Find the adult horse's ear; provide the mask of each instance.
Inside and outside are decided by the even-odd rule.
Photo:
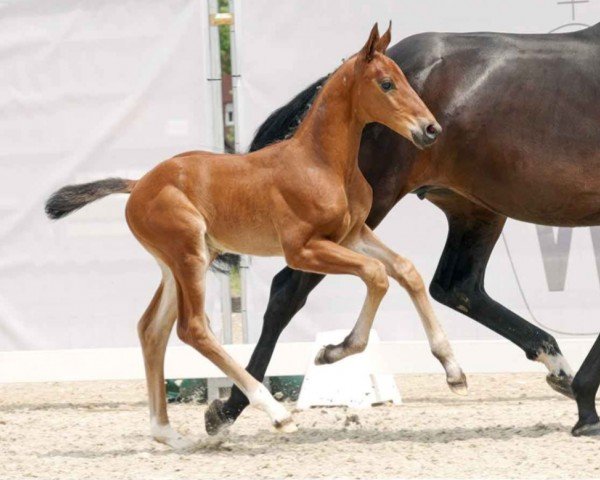
[[[391,33],[392,23],[390,19],[388,30],[381,36],[376,45],[376,50],[381,53],[385,54],[386,51],[391,41]]]
[[[371,31],[368,39],[361,51],[361,55],[364,57],[367,62],[369,62],[373,59],[376,49],[377,43],[380,37],[379,36],[378,25],[379,24],[375,23]]]

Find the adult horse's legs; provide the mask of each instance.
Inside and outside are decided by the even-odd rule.
[[[420,317],[429,342],[432,353],[440,362],[446,371],[447,383],[455,393],[466,393],[467,385],[466,378],[461,368],[455,359],[451,346],[443,329],[439,323],[434,312],[421,276],[410,260],[406,259],[389,248],[377,237],[369,227],[364,225],[359,242],[355,245],[356,249],[381,261],[385,266],[388,274],[398,282],[408,293]]]
[[[324,275],[314,274],[291,269],[287,266],[275,276],[272,282],[269,301],[264,317],[263,326],[258,342],[247,367],[247,371],[259,381],[263,380],[277,342],[280,335],[292,318],[304,305],[309,294],[324,277]],[[208,433],[212,435],[217,433],[224,427],[234,422],[240,414],[249,403],[246,397],[237,386],[233,386],[229,399],[224,403],[219,400],[214,400],[205,414],[205,427]]]
[[[435,190],[427,194],[427,198],[443,210],[448,218],[449,230],[446,244],[430,287],[432,297],[444,304],[468,316],[506,338],[521,348],[529,359],[544,363],[549,371],[547,379],[550,386],[560,393],[572,397],[572,370],[562,355],[557,342],[552,336],[528,322],[489,297],[484,288],[484,277],[489,257],[505,223],[506,218],[476,205],[452,192]]]
[[[596,394],[600,383],[600,335],[595,342],[579,370],[573,380],[572,386],[578,408],[579,419],[572,431],[575,436],[586,435],[600,435],[600,421],[596,410],[595,403]]]

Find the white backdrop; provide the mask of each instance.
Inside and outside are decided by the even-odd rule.
[[[213,145],[213,129],[208,74],[208,18],[205,0],[105,0],[96,2],[68,0],[13,0],[0,4],[0,226],[0,351],[137,346],[136,324],[160,282],[160,272],[154,261],[129,233],[124,217],[125,196],[112,196],[53,224],[43,214],[44,201],[52,191],[68,183],[83,182],[114,176],[138,178],[154,165],[172,155],[190,149],[222,150],[222,145]],[[219,306],[214,291],[211,295],[213,318],[218,321]],[[8,371],[19,366],[5,364],[0,370]]]
[[[545,0],[504,0],[490,1],[464,0],[449,2],[443,0],[419,1],[375,0],[367,2],[340,0],[319,1],[237,0],[236,5],[236,25],[241,79],[239,88],[241,144],[244,148],[248,146],[256,129],[269,113],[283,104],[309,84],[337,67],[342,59],[356,52],[363,44],[373,23],[378,20],[382,30],[393,20],[393,44],[412,34],[427,31],[499,31],[527,33],[574,30],[600,21],[600,0],[579,4],[561,4]],[[486,285],[493,297],[530,321],[535,317],[548,327],[569,333],[600,332],[600,313],[599,276],[590,228],[575,229],[569,244],[570,229],[543,229],[538,232],[534,225],[510,221],[491,258]],[[433,275],[446,238],[447,228],[444,215],[432,205],[411,195],[397,206],[378,229],[378,233],[390,246],[413,260],[428,284]],[[359,311],[365,290],[359,279],[331,275],[311,295],[306,307],[297,315],[283,335],[283,341],[313,341],[316,331],[340,328],[351,328]],[[406,295],[398,286],[393,286],[384,301],[375,323],[382,340],[425,340],[417,315]],[[252,258],[249,309],[250,338],[255,340],[259,335],[272,276],[285,265],[281,259]],[[436,309],[452,339],[469,340],[498,339],[497,335],[464,316],[436,303]],[[600,258],[600,241],[597,247]]]

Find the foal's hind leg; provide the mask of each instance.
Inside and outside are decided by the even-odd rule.
[[[144,358],[150,413],[151,433],[154,439],[177,449],[189,447],[193,442],[181,435],[170,426],[167,411],[164,376],[164,359],[168,339],[177,315],[176,292],[175,281],[171,272],[165,265],[159,262],[163,275],[162,282],[150,304],[138,324],[138,333],[142,347]]]
[[[460,394],[465,394],[467,389],[466,377],[454,356],[451,346],[443,329],[439,323],[429,300],[423,280],[411,261],[401,256],[386,246],[372,231],[366,224],[362,230],[359,240],[352,248],[362,252],[381,261],[385,266],[388,274],[398,282],[408,293],[418,312],[429,342],[432,353],[440,361],[446,372],[447,382],[451,390]]]
[[[252,405],[264,411],[269,415],[274,426],[281,431],[289,432],[297,430],[291,416],[284,406],[277,402],[263,385],[255,379],[231,358],[211,332],[204,309],[205,299],[205,277],[210,261],[204,237],[205,228],[201,219],[196,218],[195,227],[192,219],[188,224],[186,229],[180,233],[178,250],[175,255],[168,255],[172,260],[171,267],[177,281],[178,314],[177,332],[181,340],[195,348],[224,372],[242,391],[248,398]]]
[[[600,435],[600,420],[597,413],[595,403],[596,395],[600,382],[600,335],[599,335],[571,384],[574,392],[578,407],[579,419],[572,431],[573,435],[577,436],[584,435]]]

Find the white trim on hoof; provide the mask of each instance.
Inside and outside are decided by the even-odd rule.
[[[585,424],[580,426],[576,425],[572,430],[572,435],[576,437],[583,436],[600,436],[600,422],[597,422],[593,424]]]
[[[550,373],[558,377],[565,376],[569,377],[573,377],[573,372],[570,366],[562,354],[558,354],[554,355],[540,352],[535,360],[539,362],[544,364]]]
[[[247,395],[251,405],[254,407],[264,411],[268,414],[271,419],[273,425],[279,432],[290,433],[296,431],[297,428],[290,413],[286,408],[275,400],[264,385],[260,384],[255,390]]]
[[[562,354],[553,355],[541,352],[535,360],[544,364],[549,371],[546,380],[550,387],[557,392],[568,397],[575,400],[575,396],[571,386],[573,379],[573,373],[570,366]]]
[[[559,393],[575,401],[575,395],[572,388],[573,376],[558,376],[550,373],[546,375],[546,380],[549,386],[558,393]]]
[[[176,450],[185,450],[194,446],[196,442],[190,438],[183,435],[178,432],[171,427],[170,424],[160,425],[153,420],[151,420],[151,434],[154,440],[167,445]]]

